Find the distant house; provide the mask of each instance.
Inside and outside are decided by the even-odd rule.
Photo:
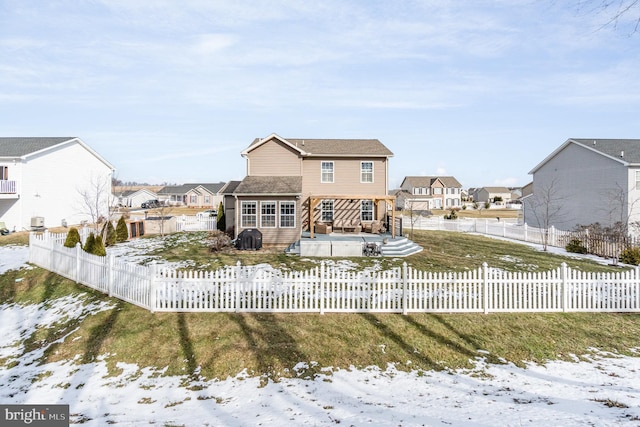
[[[111,196],[111,183],[114,167],[79,138],[75,137],[0,137],[0,220],[11,230],[20,230],[31,229],[32,224],[47,227],[59,226],[65,224],[78,224],[84,221],[91,221],[92,217],[90,210],[99,207],[102,214],[107,214]],[[92,207],[87,206],[86,197],[93,197]]]
[[[545,158],[528,173],[533,174],[532,193],[523,197],[524,221],[529,225],[538,227],[546,225],[565,230],[572,230],[577,225],[588,225],[596,223],[606,227],[612,226],[618,223],[628,226],[640,220],[640,139],[584,139],[570,138]]]
[[[448,209],[461,207],[462,187],[458,180],[452,176],[406,176],[403,181],[400,187],[406,194],[402,200],[402,209],[411,209],[415,211],[428,211],[432,209]]]
[[[223,196],[221,191],[225,184],[223,181],[216,183],[191,183],[175,186],[166,186],[158,191],[158,198],[166,204],[173,206],[184,206],[196,208],[217,208],[223,200]]]
[[[504,204],[510,202],[512,199],[512,192],[509,188],[505,187],[501,187],[486,187],[476,188],[473,195],[473,200],[477,202],[488,202],[490,203],[499,202],[499,204]]]
[[[386,220],[388,209],[394,212],[394,197],[388,194],[388,165],[393,153],[377,139],[291,139],[272,134],[264,138],[256,139],[241,153],[246,159],[246,177],[231,190],[224,193],[235,201],[234,216],[229,215],[229,205],[226,212],[227,227],[233,226],[236,236],[246,229],[257,229],[261,232],[263,245],[287,245],[300,239],[303,230],[309,230],[312,236],[317,223],[334,224],[346,221],[363,224]]]
[[[114,205],[123,207],[132,208],[140,208],[142,203],[148,200],[158,199],[158,194],[148,189],[143,188],[136,190],[127,190],[119,192],[114,192]]]

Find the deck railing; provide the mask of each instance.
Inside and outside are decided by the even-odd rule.
[[[16,192],[16,181],[8,180],[0,180],[0,194],[15,194]]]

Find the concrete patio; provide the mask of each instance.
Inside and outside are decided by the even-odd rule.
[[[423,248],[405,237],[400,236],[392,237],[390,233],[375,234],[362,232],[358,233],[340,232],[334,232],[326,234],[315,233],[314,238],[310,238],[310,232],[303,232],[300,240],[287,248],[286,253],[312,257],[353,257],[370,256],[403,257],[420,252]]]

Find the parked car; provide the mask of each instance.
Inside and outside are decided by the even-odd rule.
[[[156,199],[152,199],[146,201],[141,204],[141,208],[149,209],[150,208],[156,208],[161,206],[161,203]]]
[[[200,212],[196,213],[196,218],[199,220],[204,220],[217,217],[217,210],[213,209],[209,209],[211,210],[207,210]]]

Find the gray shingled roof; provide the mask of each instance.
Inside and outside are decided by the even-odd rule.
[[[640,163],[640,139],[579,139],[571,138],[570,140],[577,143],[605,154],[625,161],[631,163]],[[621,157],[621,153],[625,154]]]
[[[54,146],[69,140],[76,138],[77,137],[0,137],[0,157],[20,157]]]
[[[425,188],[431,186],[435,180],[439,179],[447,188],[461,188],[462,186],[456,178],[452,176],[405,176],[405,181],[409,183],[413,187],[421,187]]]
[[[373,156],[393,156],[393,153],[383,144],[377,139],[296,139],[282,138],[297,147],[311,156],[357,156],[361,157],[366,155]],[[255,139],[250,146],[250,148],[261,140],[262,139]]]
[[[233,194],[262,194],[267,195],[290,194],[301,194],[302,190],[302,177],[296,176],[246,176],[236,188]]]
[[[189,183],[181,185],[175,186],[166,186],[157,192],[159,194],[185,194],[189,191],[201,186],[209,191],[213,194],[216,194],[225,184],[223,181],[218,183]]]

